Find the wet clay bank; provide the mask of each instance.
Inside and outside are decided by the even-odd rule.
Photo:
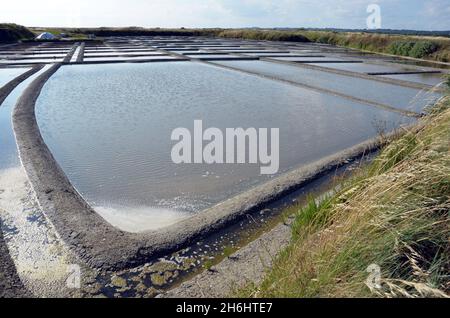
[[[380,145],[374,138],[381,128],[373,122],[384,122],[384,129],[391,130],[399,125],[413,123],[413,117],[401,108],[396,112],[374,106],[358,103],[363,98],[330,97],[275,79],[271,82],[265,78],[196,63],[186,65],[181,63],[160,65],[143,64],[138,67],[90,69],[85,66],[68,66],[54,65],[29,86],[14,110],[13,121],[20,157],[42,210],[66,243],[92,267],[110,269],[132,267],[185,246],[232,223],[252,211],[341,164],[345,159],[355,157]],[[161,193],[170,190],[173,180],[166,172],[173,168],[162,164],[171,158],[157,158],[165,153],[166,140],[159,144],[146,144],[139,134],[156,136],[161,130],[169,134],[172,128],[188,126],[190,121],[205,111],[205,105],[212,105],[209,119],[212,126],[234,127],[238,118],[244,119],[238,125],[255,126],[250,119],[256,114],[250,108],[261,105],[261,97],[247,95],[238,91],[245,83],[258,93],[275,86],[263,99],[272,97],[271,102],[281,111],[279,125],[284,125],[280,119],[295,115],[309,118],[310,125],[295,125],[296,120],[284,122],[289,129],[286,134],[304,135],[302,142],[284,148],[287,160],[283,162],[281,174],[272,179],[254,181],[256,174],[248,173],[248,183],[231,178],[219,181],[204,210],[200,204],[200,211],[163,229],[133,233],[120,230],[104,220],[83,198],[89,198],[89,191],[83,192],[83,181],[87,188],[96,189],[96,185],[85,181],[80,173],[83,163],[77,163],[93,154],[93,160],[84,165],[101,179],[112,168],[123,174],[122,167],[107,167],[103,172],[95,157],[108,155],[109,144],[96,154],[97,145],[89,143],[89,138],[111,135],[112,131],[104,131],[109,122],[116,120],[119,135],[126,133],[128,126],[120,127],[119,116],[127,116],[128,122],[135,120],[135,129],[129,138],[135,137],[144,143],[136,145],[135,151],[149,148],[154,155],[149,161],[148,177],[162,171],[160,177],[138,187],[150,186],[156,181],[163,182],[150,190],[165,189]],[[269,112],[270,104],[259,109],[262,115],[258,119],[269,128],[274,113]],[[82,120],[73,124],[80,134],[73,136],[53,129],[69,124],[78,118]],[[216,110],[223,103],[240,115],[227,117],[222,121],[213,119],[224,115]],[[201,193],[206,192],[211,181],[189,181],[189,175],[194,176],[200,171],[188,171],[186,185],[198,182]],[[148,120],[167,109],[173,121],[169,124],[160,117],[153,122]],[[133,158],[150,154],[130,151],[134,155],[124,159],[124,166],[134,166]],[[200,109],[183,108],[186,98],[196,98],[195,105],[200,105]],[[119,187],[119,193],[136,194],[136,188]],[[238,185],[243,187],[214,199],[214,192],[219,194]],[[171,105],[163,94],[161,85],[165,86],[174,101]],[[124,86],[130,94],[125,96],[133,102],[117,100],[123,93]],[[81,125],[84,117],[76,116],[85,112],[91,114],[86,125]],[[334,130],[329,127],[342,119],[341,129]],[[141,102],[153,97],[150,110]],[[222,89],[224,94],[215,101],[210,101]],[[149,193],[145,191],[137,195],[143,201]],[[116,142],[126,145],[131,139],[124,138]],[[292,102],[300,97],[306,97],[305,103]],[[330,143],[318,151],[317,145],[325,142]],[[39,126],[35,114],[36,101],[38,108]],[[68,114],[69,120],[65,121],[60,114]],[[118,180],[126,180],[129,175],[124,174]],[[169,86],[171,82],[177,83],[176,89]],[[307,152],[295,151],[306,146]],[[343,120],[352,114],[353,121]],[[149,126],[156,130],[139,130]],[[65,151],[79,149],[67,155]],[[110,117],[113,110],[118,117]],[[94,130],[82,135],[90,127]],[[106,194],[115,190],[108,187]],[[196,81],[198,86],[187,85]],[[106,83],[104,87],[93,84]],[[111,109],[101,108],[109,104]],[[162,94],[155,99],[154,93]],[[208,94],[206,89],[212,89],[212,93]],[[102,122],[102,113],[107,119]],[[308,110],[308,105],[316,106]],[[119,159],[111,163],[117,165]],[[65,143],[69,146],[62,150]],[[99,102],[92,107],[94,101]]]

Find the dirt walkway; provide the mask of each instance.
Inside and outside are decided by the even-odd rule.
[[[1,219],[0,222],[0,298],[12,298],[31,297],[30,293],[26,290],[21,281],[18,275],[14,264],[10,256],[8,249],[4,240],[2,231],[1,230]]]
[[[27,296],[44,297],[77,297],[81,295],[79,290],[68,289],[66,285],[68,274],[68,266],[79,263],[73,255],[67,249],[58,237],[53,227],[45,218],[38,206],[27,180],[25,172],[21,166],[0,171],[0,222],[2,235],[0,241],[0,296],[11,297],[23,297],[22,289],[23,285],[28,292]],[[2,293],[2,288],[6,288],[6,292]]]

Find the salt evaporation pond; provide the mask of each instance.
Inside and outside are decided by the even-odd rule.
[[[18,161],[15,142],[11,125],[11,110],[13,105],[18,96],[17,94],[18,88],[8,96],[0,106],[0,169],[10,168],[12,166],[17,165]],[[0,68],[0,88],[18,76],[30,69],[24,68]]]
[[[370,64],[364,63],[340,63],[318,64],[310,63],[318,66],[342,70],[362,73],[399,72],[412,72],[419,70],[399,64],[385,65]],[[443,80],[443,74],[431,73],[420,73],[416,74],[396,74],[380,75],[383,77],[426,84],[434,86],[440,84]],[[433,70],[435,69],[423,69],[423,71]]]
[[[424,73],[420,74],[398,74],[382,75],[378,75],[378,76],[392,79],[396,79],[406,81],[416,82],[434,86],[441,84],[441,83],[445,82],[445,75],[443,74],[437,74]]]
[[[29,68],[0,68],[0,88],[18,76],[19,76],[29,70]]]
[[[302,67],[261,61],[222,61],[214,63],[260,74],[320,88],[330,90],[348,95],[405,110],[419,112],[423,111],[427,105],[433,104],[441,95],[437,93],[431,93],[427,91],[422,91],[418,89],[378,82],[366,79],[335,74]]]
[[[238,165],[174,164],[171,160],[171,150],[175,142],[171,141],[172,130],[183,127],[193,130],[194,120],[202,119],[204,127],[231,128],[280,128],[280,174],[337,152],[376,136],[382,126],[389,130],[402,124],[411,123],[414,119],[378,108],[360,104],[350,100],[305,89],[292,85],[196,62],[167,63],[90,65],[64,66],[47,82],[37,102],[37,119],[44,139],[73,184],[89,203],[106,219],[114,225],[125,230],[134,231],[157,228],[168,225],[192,213],[196,213],[267,180],[271,176],[261,176],[259,165],[242,164]]]
[[[42,71],[31,76],[15,88],[7,97],[0,106],[0,174],[7,169],[18,167],[20,163],[18,156],[17,147],[12,127],[11,116],[12,111],[17,101],[25,89]],[[29,70],[25,68],[11,68],[9,69],[0,69],[0,88],[3,84],[2,83],[8,82],[16,77]]]

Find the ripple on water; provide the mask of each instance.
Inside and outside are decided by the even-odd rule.
[[[382,122],[390,130],[402,123],[410,123],[412,119],[393,113],[334,96],[319,93],[283,83],[193,62],[162,63],[64,66],[47,82],[37,103],[37,117],[44,139],[78,191],[113,225],[149,229],[167,225],[184,218],[186,213],[195,213],[220,202],[271,178],[270,176],[260,176],[260,165],[174,165],[171,160],[171,134],[174,129],[184,126],[192,131],[194,119],[203,119],[204,127],[231,128],[280,128],[280,173],[311,162],[352,146],[377,135],[379,130],[377,123]]]

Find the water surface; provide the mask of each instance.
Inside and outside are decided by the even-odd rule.
[[[17,77],[29,70],[29,68],[0,68],[0,88]]]
[[[377,75],[377,76],[400,80],[405,81],[415,82],[429,85],[434,86],[438,85],[444,82],[445,80],[445,75],[443,74],[436,74],[425,73],[421,74],[399,74],[381,75]]]
[[[382,130],[390,130],[402,123],[409,123],[413,120],[397,114],[336,97],[311,91],[287,84],[195,62],[166,63],[91,65],[63,66],[46,84],[37,102],[37,119],[44,138],[57,160],[80,193],[112,224],[125,229],[130,228],[122,220],[142,220],[144,214],[150,221],[137,230],[158,228],[209,207],[271,178],[260,174],[260,165],[177,165],[171,162],[171,133],[175,128],[184,127],[193,130],[194,119],[202,119],[205,127],[230,128],[280,128],[280,174],[357,144],[375,136]]]
[[[17,148],[12,127],[11,115],[14,107],[17,101],[26,87],[44,70],[41,71],[33,75],[16,87],[0,106],[0,170],[11,168],[20,165],[20,162],[18,156]],[[29,69],[15,69],[16,70],[21,72],[15,75],[19,75]],[[0,69],[0,80],[2,80],[2,74],[4,69]]]
[[[419,112],[423,111],[427,105],[432,104],[441,95],[412,88],[378,82],[370,80],[304,68],[305,67],[286,65],[262,61],[222,61],[213,63],[221,65],[229,66],[244,70],[291,81],[298,83],[334,91],[359,98],[380,103],[401,109]]]
[[[326,64],[318,63],[320,64],[311,63],[314,65],[335,69],[355,72],[362,73],[380,73],[407,72],[428,71],[434,69],[426,68],[421,68],[421,69],[410,67],[400,64],[383,65],[379,65],[364,63],[334,63]],[[443,74],[433,73],[424,73],[420,74],[400,74],[378,75],[389,78],[402,80],[420,83],[434,86],[442,82]]]

